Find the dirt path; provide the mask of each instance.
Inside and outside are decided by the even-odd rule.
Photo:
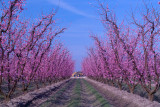
[[[89,84],[86,80],[82,79],[71,79],[70,81],[57,89],[57,90],[50,93],[34,101],[29,105],[27,106],[32,107],[112,107],[105,98],[101,96],[99,92],[98,92],[93,88],[91,84]]]

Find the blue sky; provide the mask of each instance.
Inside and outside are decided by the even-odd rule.
[[[48,14],[53,8],[56,9],[58,8],[58,11],[56,17],[58,20],[58,24],[62,27],[67,27],[67,29],[64,33],[60,35],[59,39],[69,50],[72,53],[73,59],[76,63],[75,67],[75,71],[77,71],[81,69],[81,63],[82,59],[86,56],[87,52],[87,48],[91,47],[93,45],[93,41],[90,39],[89,35],[91,32],[103,37],[104,35],[104,31],[103,26],[100,21],[100,18],[98,14],[98,10],[96,0],[26,0],[26,4],[25,6],[26,10],[23,13],[23,17],[30,18],[32,21],[36,18],[40,17],[41,13],[46,14]],[[137,11],[142,7],[144,1],[157,7],[160,7],[160,5],[158,5],[158,1],[160,1],[160,0],[106,0],[106,3],[108,3],[109,8],[113,9],[116,14],[118,18],[118,21],[123,21],[121,20],[125,19],[129,20],[127,16],[129,16],[131,11],[132,10],[136,12]]]

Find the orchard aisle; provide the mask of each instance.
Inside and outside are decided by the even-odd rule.
[[[100,95],[99,92],[96,91],[85,79],[77,78],[72,78],[69,82],[64,85],[59,89],[55,92],[51,94],[47,97],[43,97],[32,102],[33,103],[27,106],[31,107],[111,107],[113,106],[109,104],[107,100]]]

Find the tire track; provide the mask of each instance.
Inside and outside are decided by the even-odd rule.
[[[62,89],[62,88],[67,86],[69,84],[74,82],[72,79],[67,82],[63,84],[58,87],[53,89],[54,90],[49,90],[51,91],[47,92],[38,98],[37,98],[34,100],[30,102],[26,105],[24,106],[27,107],[39,107],[42,103],[47,101],[51,96],[56,95],[56,93]]]
[[[71,82],[67,83],[66,86],[65,86],[58,91],[57,92],[57,93],[51,95],[46,101],[42,103],[38,106],[36,107],[66,107],[66,106],[68,103],[69,102],[72,100],[71,97],[73,93],[73,90],[75,86],[76,81],[73,79],[72,78]]]
[[[82,88],[83,90],[82,97],[83,95],[82,100],[82,105],[81,103],[82,106],[80,107],[112,107],[112,105],[110,105],[110,103],[102,96],[101,95],[98,91],[94,89],[94,87],[85,80],[82,80],[83,83]]]

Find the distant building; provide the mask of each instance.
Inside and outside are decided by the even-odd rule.
[[[72,75],[72,77],[83,77],[84,76],[82,72],[74,72]]]

